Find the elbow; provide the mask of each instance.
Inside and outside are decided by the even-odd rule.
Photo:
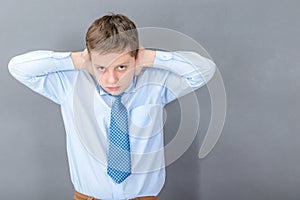
[[[207,68],[208,69],[206,75],[205,73],[204,77],[207,84],[213,77],[216,71],[216,64],[211,60],[209,60],[209,64]]]
[[[16,72],[17,65],[16,61],[16,57],[14,57],[9,61],[8,65],[8,69],[9,73],[13,76],[15,76]]]
[[[29,77],[23,72],[25,71],[21,68],[25,68],[24,67],[21,61],[20,62],[20,57],[18,56],[13,57],[9,62],[8,65],[8,70],[11,75],[16,79],[22,82],[21,80],[27,79]]]
[[[203,64],[201,71],[196,73],[195,75],[190,77],[189,80],[190,86],[194,88],[198,88],[201,87],[209,82],[213,77],[216,71],[216,64],[211,60],[209,60],[205,66]]]
[[[200,76],[197,78],[195,78],[201,82],[207,83],[212,79],[216,71],[216,66],[215,62],[211,59],[203,56],[195,52],[190,52],[186,55],[188,55],[188,57],[186,56],[195,68],[197,76]]]

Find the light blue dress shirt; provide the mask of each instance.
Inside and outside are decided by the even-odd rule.
[[[86,70],[75,70],[69,52],[40,51],[31,52],[14,57],[9,63],[9,71],[19,81],[33,90],[60,105],[66,131],[67,151],[71,180],[76,191],[103,200],[123,200],[143,196],[157,196],[164,184],[165,180],[163,129],[163,106],[177,98],[195,90],[207,83],[212,77],[215,71],[215,66],[214,62],[196,53],[184,51],[170,52],[156,51],[156,56],[153,67],[144,67],[140,74],[134,77],[131,84],[126,90],[122,100],[129,113],[129,126],[132,163],[132,173],[126,180],[119,184],[115,183],[106,173],[107,161],[106,155],[108,146],[107,136],[110,122],[110,112],[114,97],[104,91],[94,78]]]

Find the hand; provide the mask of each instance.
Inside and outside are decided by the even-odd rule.
[[[140,73],[143,67],[152,67],[156,55],[156,51],[152,50],[148,50],[143,48],[139,48],[137,56],[136,61],[135,75],[138,76]]]
[[[92,66],[91,58],[90,54],[89,54],[87,49],[86,49],[82,52],[82,56],[84,61],[83,60],[83,64],[82,66],[84,70],[86,70],[92,75],[94,74]]]
[[[75,69],[81,70],[85,70],[89,72],[91,74],[93,74],[92,66],[90,56],[86,48],[84,51],[79,52],[75,52],[71,53],[71,56]]]

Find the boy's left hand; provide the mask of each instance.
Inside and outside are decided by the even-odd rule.
[[[156,55],[156,51],[152,50],[148,50],[143,48],[139,48],[137,56],[136,61],[135,75],[138,76],[140,73],[143,67],[152,67]]]

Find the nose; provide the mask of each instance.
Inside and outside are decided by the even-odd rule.
[[[107,75],[106,79],[107,77],[107,83],[113,85],[117,84],[118,80],[119,82],[118,76],[116,72],[112,70],[113,71],[108,71],[106,75]]]

